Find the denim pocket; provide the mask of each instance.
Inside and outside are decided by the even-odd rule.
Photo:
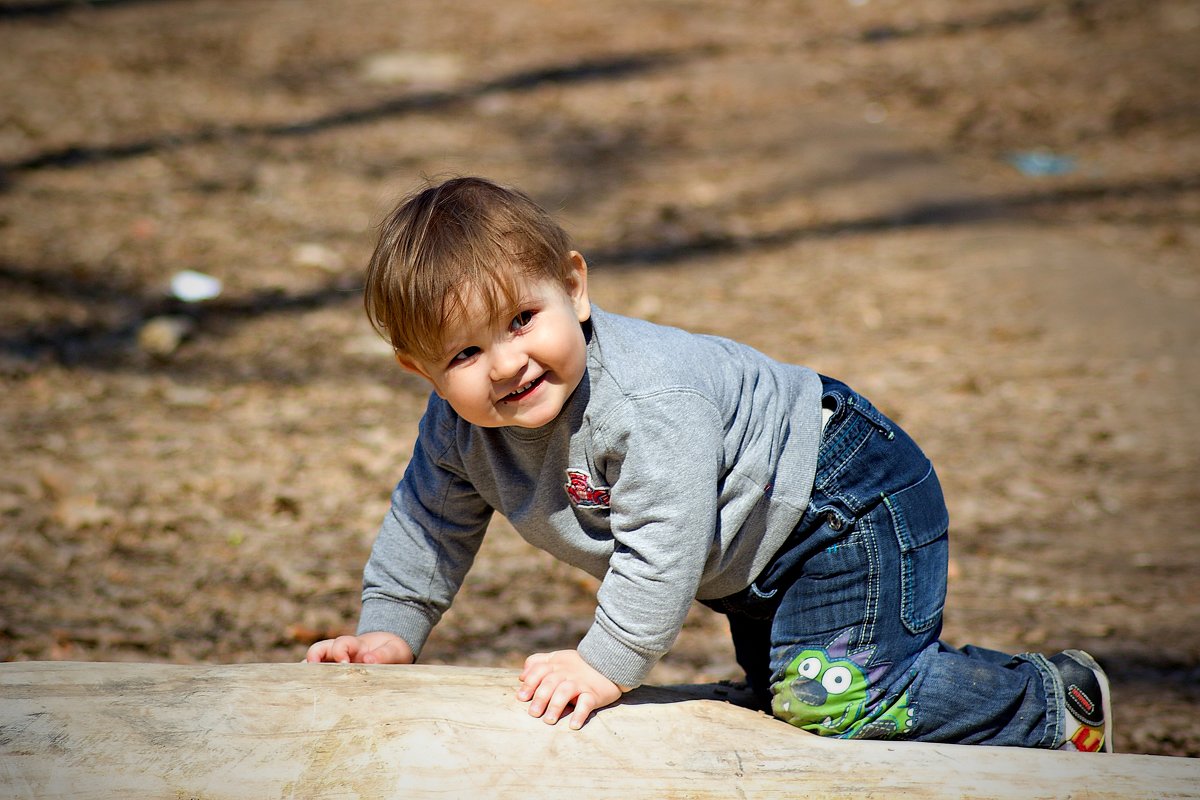
[[[923,633],[939,623],[945,605],[948,564],[948,514],[939,480],[931,466],[926,476],[912,486],[883,498],[899,542],[901,574],[901,619],[907,629],[914,634]]]

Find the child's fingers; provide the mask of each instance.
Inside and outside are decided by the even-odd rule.
[[[547,670],[547,674],[542,674],[530,699],[529,713],[535,717],[542,717],[546,711],[557,688],[562,682],[562,678]]]
[[[315,643],[307,651],[305,661],[313,663],[322,662],[380,664],[405,664],[412,663],[414,659],[411,649],[406,642],[398,637],[389,635],[368,634],[364,636],[347,635]]]
[[[307,651],[305,661],[310,663],[333,662],[348,658],[345,653],[345,647],[339,644],[339,640],[323,640],[312,645]]]
[[[544,665],[548,660],[551,654],[543,653],[536,653],[531,655],[525,660],[522,672],[519,676],[519,680],[526,681],[528,676],[533,668],[539,665]]]
[[[564,710],[575,701],[580,692],[578,684],[571,680],[564,680],[556,686],[547,702],[542,717],[543,721],[551,725],[555,724],[563,714]]]
[[[360,650],[360,640],[355,636],[341,636],[334,640],[329,652],[329,656],[328,660],[340,663],[352,663]]]
[[[363,664],[395,664],[405,662],[405,647],[398,639],[388,639],[372,649],[365,651],[360,658]]]
[[[535,694],[543,684],[544,678],[551,672],[548,664],[542,662],[530,665],[522,672],[521,679],[522,684],[519,688],[517,694],[518,699],[522,701],[532,701]]]
[[[586,722],[590,715],[596,708],[596,698],[592,693],[584,691],[580,693],[575,699],[575,707],[573,712],[570,717],[569,726],[572,730],[579,730]]]
[[[325,660],[330,642],[329,640],[324,640],[313,644],[308,649],[304,661],[310,663],[319,663]]]

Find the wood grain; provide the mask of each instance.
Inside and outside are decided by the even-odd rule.
[[[504,670],[426,666],[399,667],[287,664],[184,666],[154,664],[33,662],[0,664],[0,798],[246,798],[535,797],[596,798],[879,797],[946,798],[979,797],[1200,798],[1200,760],[1150,756],[1085,754],[931,744],[834,741],[808,735],[764,715],[718,699],[716,687],[642,688],[594,716],[581,732],[531,719],[515,697],[516,675]]]

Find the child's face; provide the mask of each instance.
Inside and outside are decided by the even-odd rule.
[[[468,313],[445,331],[445,356],[434,363],[398,355],[400,366],[425,378],[465,421],[484,427],[516,426],[527,428],[540,427],[555,419],[581,380],[586,367],[586,343],[581,325],[590,315],[586,276],[586,263],[580,254],[572,251],[573,279],[566,287],[556,281],[520,281],[518,286],[521,302],[515,317],[497,324],[490,319],[478,297],[468,302]]]

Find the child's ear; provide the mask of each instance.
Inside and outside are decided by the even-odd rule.
[[[571,251],[569,255],[572,271],[566,287],[577,315],[577,319],[582,323],[590,318],[590,303],[587,284],[587,264],[582,254],[577,251]]]
[[[432,385],[435,391],[441,396],[437,386],[427,369],[418,361],[398,351],[395,354],[395,359],[401,368],[424,379]]]

